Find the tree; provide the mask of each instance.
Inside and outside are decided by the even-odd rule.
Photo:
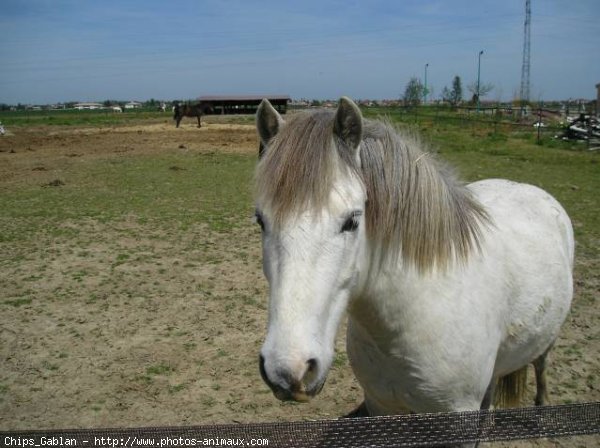
[[[159,101],[153,98],[152,98],[144,103],[144,107],[152,109],[156,109],[158,108],[160,104]]]
[[[451,92],[448,88],[447,86],[444,86],[442,90],[441,95],[442,100],[446,102],[451,103]]]
[[[452,86],[451,97],[451,102],[452,106],[455,106],[459,104],[462,100],[463,95],[461,79],[459,76],[455,76],[453,80]]]
[[[458,105],[462,100],[462,85],[460,76],[455,76],[452,83],[452,88],[451,90],[446,87],[442,90],[442,99],[447,102],[454,107]]]
[[[431,84],[430,84],[425,88],[424,89],[424,94],[426,89],[427,97],[431,99],[434,97],[435,91],[435,87]]]
[[[494,88],[493,84],[479,84],[479,99],[484,97],[491,92]],[[473,82],[474,83],[469,84],[467,88],[472,94],[472,103],[476,103],[478,98],[477,83]]]
[[[424,87],[420,79],[416,77],[412,77],[407,84],[405,90],[403,97],[405,104],[412,106],[416,106],[420,104],[423,97]]]

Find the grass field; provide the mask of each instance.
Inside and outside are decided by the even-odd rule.
[[[134,121],[140,121],[159,118],[169,114],[155,111],[136,111],[120,113],[116,113],[111,110],[80,110],[66,109],[64,110],[33,110],[11,111],[0,111],[0,121],[8,127],[38,126],[42,125],[57,126],[106,126],[122,124]]]
[[[121,113],[116,113],[111,110],[83,110],[66,109],[62,110],[32,110],[10,111],[0,111],[0,120],[6,127],[57,126],[65,126],[74,127],[87,126],[98,127],[115,126],[139,123],[158,122],[170,119],[173,115],[170,110],[165,112],[143,109],[125,111]],[[253,118],[249,116],[234,117],[232,121],[241,122],[251,122]],[[229,117],[223,117],[227,122]]]
[[[0,116],[11,135],[0,138],[0,404],[2,428],[25,428],[174,425],[240,421],[260,421],[334,417],[347,412],[362,399],[349,367],[341,337],[335,364],[323,394],[305,406],[276,402],[259,378],[256,357],[264,335],[266,285],[261,273],[259,232],[253,223],[252,182],[257,145],[251,117],[207,117],[208,126],[198,130],[191,119],[175,130],[169,114],[39,114]],[[577,242],[576,293],[573,309],[556,347],[550,369],[550,393],[552,403],[600,400],[600,335],[599,331],[600,265],[600,156],[545,138],[539,146],[531,134],[496,132],[489,126],[457,121],[441,125],[432,120],[410,121],[390,110],[383,112],[402,126],[410,126],[468,181],[496,176],[535,184],[549,191],[563,204],[573,220]],[[581,446],[569,441],[557,446]]]

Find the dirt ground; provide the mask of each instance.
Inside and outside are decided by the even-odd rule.
[[[352,374],[345,355],[343,330],[338,338],[338,353],[323,392],[308,404],[281,403],[275,399],[259,377],[257,362],[258,352],[264,336],[266,317],[266,284],[261,271],[260,234],[252,224],[232,235],[214,232],[201,223],[183,232],[153,229],[132,218],[119,221],[73,220],[66,218],[59,231],[32,235],[24,245],[1,244],[0,269],[0,429],[20,429],[154,426],[335,418],[353,409],[361,400],[361,391]],[[212,118],[200,129],[185,121],[179,130],[169,121],[105,128],[39,127],[14,131],[0,139],[0,192],[26,185],[49,183],[65,171],[76,171],[81,160],[118,158],[123,156],[160,154],[168,151],[193,152],[212,151],[257,154],[256,133],[252,125],[231,124]],[[600,400],[600,358],[598,315],[594,302],[579,300],[582,295],[599,297],[600,277],[581,277],[576,270],[577,298],[549,362],[550,399],[553,404]],[[550,446],[581,447],[600,442],[596,437],[524,442],[517,446]],[[578,258],[578,266],[584,267],[588,260]]]

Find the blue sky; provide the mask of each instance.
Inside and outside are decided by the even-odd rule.
[[[292,1],[205,0],[185,1],[123,0],[1,0],[0,5],[0,29],[3,37],[0,43],[0,102],[37,104],[70,101],[117,99],[130,100],[190,98],[213,94],[288,94],[295,98],[336,98],[344,94],[356,98],[399,98],[411,76],[424,77],[424,65],[428,63],[428,82],[435,98],[456,74],[462,77],[464,87],[477,78],[477,55],[482,49],[481,81],[496,86],[487,98],[511,100],[519,90],[523,39],[524,0],[412,0],[338,1],[316,0]],[[537,99],[595,98],[595,84],[600,82],[600,0],[532,0],[531,97]]]

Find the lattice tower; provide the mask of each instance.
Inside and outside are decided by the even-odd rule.
[[[531,0],[526,0],[525,9],[524,35],[523,54],[521,77],[520,98],[521,102],[529,102],[530,98],[530,55],[531,47],[530,49],[531,33]]]

